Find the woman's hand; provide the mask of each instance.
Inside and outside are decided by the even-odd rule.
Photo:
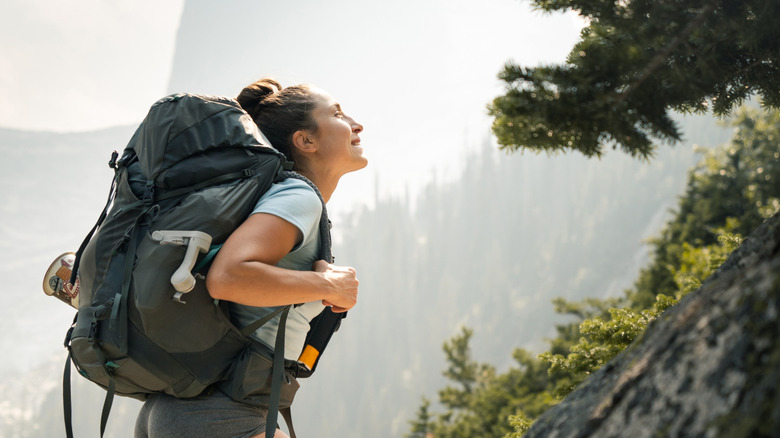
[[[356,277],[356,272],[354,268],[334,265],[330,264],[323,260],[317,260],[313,266],[313,270],[322,274],[331,286],[331,291],[328,298],[322,300],[323,305],[330,306],[332,311],[336,313],[342,313],[347,311],[353,307],[357,301],[358,287],[359,282]]]

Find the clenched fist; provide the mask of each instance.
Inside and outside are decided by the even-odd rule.
[[[314,263],[313,268],[315,272],[322,273],[329,286],[326,292],[326,297],[322,299],[323,305],[330,306],[333,312],[339,313],[345,312],[353,307],[357,301],[358,288],[359,282],[356,276],[356,272],[354,268],[330,264],[323,260],[319,260]]]

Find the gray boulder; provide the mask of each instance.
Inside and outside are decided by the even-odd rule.
[[[524,437],[534,437],[771,437],[780,436],[780,263],[780,215],[776,214],[753,233],[697,291],[688,295],[649,326],[643,336],[622,353],[591,376],[558,405],[539,418]]]

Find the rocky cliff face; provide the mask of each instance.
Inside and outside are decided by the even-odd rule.
[[[776,215],[753,233],[726,262],[698,291],[691,293],[651,324],[642,338],[588,379],[562,402],[537,420],[525,437],[761,437],[780,436],[780,270],[780,215]]]

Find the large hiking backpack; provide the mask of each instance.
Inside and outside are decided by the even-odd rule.
[[[285,157],[271,147],[249,115],[231,98],[177,93],[155,102],[120,157],[115,151],[109,164],[115,171],[106,208],[78,251],[69,286],[78,285],[79,310],[64,343],[70,352],[64,381],[66,432],[72,437],[69,378],[71,360],[80,374],[108,390],[101,420],[102,437],[114,393],[143,400],[150,394],[162,392],[181,398],[195,397],[214,384],[236,376],[228,376],[230,365],[254,343],[248,335],[277,314],[271,315],[244,328],[235,327],[230,321],[227,303],[213,300],[200,279],[220,245],[249,215],[258,199],[275,181],[300,175],[284,171]],[[314,370],[324,347],[343,316],[325,310],[313,323],[301,361],[294,372],[299,377],[308,377]],[[279,387],[284,385],[282,354],[276,354],[268,421],[275,426]],[[331,262],[329,224],[324,206],[320,227],[322,258]],[[285,318],[290,306],[280,309]]]

